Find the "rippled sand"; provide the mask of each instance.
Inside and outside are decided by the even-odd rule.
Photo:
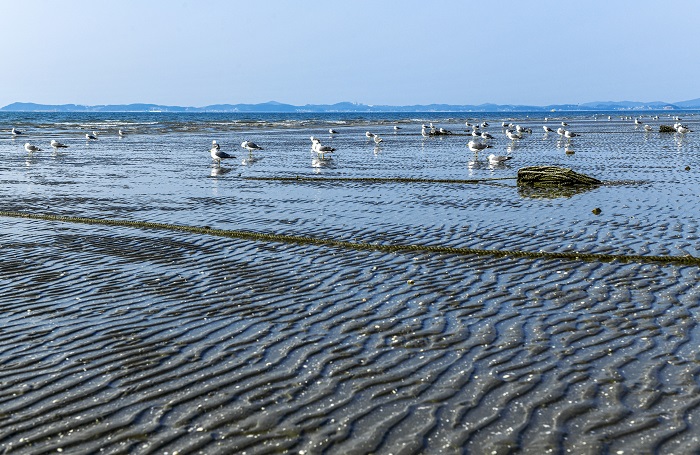
[[[420,254],[395,254],[225,239],[181,233],[2,218],[0,226],[0,446],[6,453],[97,453],[371,453],[693,453],[700,450],[698,360],[700,287],[697,267]],[[568,156],[553,134],[546,138],[538,131],[517,146],[507,167],[467,166],[466,137],[424,138],[408,126],[395,135],[384,125],[385,145],[378,151],[361,136],[367,127],[349,127],[334,138],[321,137],[339,149],[333,168],[312,169],[307,136],[322,132],[306,129],[190,134],[133,135],[123,140],[106,136],[98,143],[73,142],[67,152],[27,155],[17,141],[1,140],[0,179],[4,210],[164,222],[385,243],[419,243],[483,248],[645,254],[699,255],[697,190],[700,167],[697,138],[636,131],[633,125],[574,117],[571,128],[584,134],[569,145],[576,153]],[[585,193],[561,195],[525,193],[511,181],[464,185],[263,182],[241,179],[246,176],[285,175],[481,178],[513,176],[519,167],[556,163],[613,183]],[[255,165],[223,164],[224,173],[212,166],[206,149],[214,137],[231,151],[246,138],[267,148]],[[503,154],[511,143],[500,134],[493,149]]]

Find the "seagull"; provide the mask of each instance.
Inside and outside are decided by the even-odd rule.
[[[318,154],[318,158],[322,163],[326,160],[325,154],[334,152],[336,149],[330,146],[325,146],[321,144],[320,140],[312,136],[311,135],[312,147],[312,151]],[[313,165],[313,160],[312,163]]]
[[[567,130],[563,130],[565,129],[561,127],[557,129],[557,134],[561,135],[559,136],[564,136],[564,135],[566,131]]]
[[[681,124],[681,125],[678,126],[677,131],[679,133],[684,134],[689,132],[693,132],[689,128]]]
[[[24,133],[22,132],[23,131],[17,130],[13,127],[11,131],[11,134],[14,136],[21,135]]]
[[[375,135],[372,133],[368,131],[365,134],[365,136],[369,139],[374,137]]]
[[[68,146],[55,140],[51,140],[50,145],[57,151],[58,148],[68,148]]]
[[[639,118],[635,118],[634,122],[636,126],[637,125],[640,125],[642,123]]]
[[[383,139],[380,137],[376,135],[375,134],[374,139],[375,144],[379,144],[379,143],[383,142]]]
[[[652,127],[650,125],[646,124],[644,126],[644,130],[648,132],[652,131]]]
[[[329,134],[334,135],[332,134],[337,134],[337,131],[333,129],[329,129]]]
[[[503,163],[508,160],[512,159],[512,156],[507,156],[490,154],[488,157],[489,163],[494,164],[499,164]]]
[[[476,137],[481,137],[481,132],[475,127],[473,127],[473,129],[471,133],[471,136]]]
[[[32,153],[30,152],[42,151],[42,149],[27,142],[27,143],[24,144],[24,147],[26,151]]]
[[[439,133],[443,135],[446,135],[453,134],[452,132],[441,127],[439,129]]]
[[[567,123],[563,121],[561,123],[562,127],[564,127],[568,126],[568,123]]]
[[[492,148],[492,146],[484,143],[472,140],[467,143],[469,149],[474,152],[478,152],[487,148]]]
[[[226,159],[235,158],[235,156],[229,154],[223,151],[221,151],[219,145],[214,140],[211,148],[210,153],[213,160],[216,161],[219,166],[222,159]]]
[[[394,126],[393,129],[396,131],[400,130],[402,128],[398,126]]]
[[[564,132],[564,136],[567,138],[571,138],[575,137],[580,136],[580,135],[567,130],[565,131]]]
[[[241,143],[241,147],[247,149],[251,154],[253,150],[264,150],[263,148],[254,143],[250,141],[245,141]]]
[[[428,137],[432,135],[427,131],[427,129],[426,125],[423,124],[422,126],[421,133],[423,137]]]
[[[495,138],[489,133],[485,131],[483,132],[482,132],[480,136],[484,139],[491,139]]]
[[[506,130],[506,136],[510,139],[514,141],[523,138],[521,134],[514,132],[511,130]]]
[[[489,126],[489,124],[485,121],[481,123],[481,127],[485,128]]]
[[[91,134],[87,133],[85,134],[86,140],[98,140],[97,133],[93,131],[93,133]]]
[[[119,129],[118,131],[118,135],[121,137],[123,137],[125,134],[122,129]]]
[[[545,125],[544,124],[543,129],[545,133],[552,132],[554,131],[549,127]]]

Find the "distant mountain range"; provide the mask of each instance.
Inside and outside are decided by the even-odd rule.
[[[379,105],[369,105],[346,102],[327,105],[318,105],[310,104],[299,106],[272,101],[258,104],[218,104],[201,107],[171,106],[152,104],[102,105],[78,105],[74,104],[52,105],[16,102],[0,108],[3,112],[171,112],[176,113],[185,112],[200,113],[204,112],[273,113],[335,113],[403,112],[525,112],[576,111],[632,111],[655,110],[685,110],[700,109],[700,98],[691,100],[672,103],[658,101],[650,102],[618,101],[593,102],[580,104],[568,104],[541,106],[485,104],[475,105],[459,105],[437,104],[401,106]]]

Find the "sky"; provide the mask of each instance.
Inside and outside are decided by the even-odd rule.
[[[0,64],[0,107],[17,101],[50,104],[114,104],[149,103],[199,107],[214,104],[260,103],[272,100],[291,104],[330,104],[347,101],[372,105],[457,104],[488,103],[538,105],[630,100],[676,102],[700,97],[700,1],[602,0],[579,1],[361,0],[0,0],[0,41],[6,45]]]

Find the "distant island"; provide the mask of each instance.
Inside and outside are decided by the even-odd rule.
[[[383,112],[545,112],[568,111],[608,111],[685,110],[700,109],[700,98],[672,103],[658,101],[650,102],[618,101],[594,102],[579,104],[567,104],[542,106],[489,104],[471,105],[460,105],[438,104],[400,106],[380,105],[370,105],[347,102],[332,104],[310,104],[299,106],[272,101],[258,104],[220,104],[198,107],[171,106],[152,104],[98,105],[93,106],[70,104],[56,105],[16,102],[0,108],[4,112],[149,112],[196,113],[210,112],[215,113],[360,113]]]

